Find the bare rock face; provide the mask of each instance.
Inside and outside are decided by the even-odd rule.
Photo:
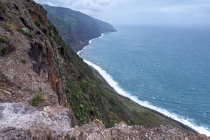
[[[193,133],[185,133],[182,131],[178,129],[171,126],[166,126],[162,125],[151,129],[145,128],[141,126],[129,126],[125,124],[119,124],[112,128],[106,129],[102,123],[98,123],[97,121],[90,123],[82,127],[73,129],[67,132],[65,138],[63,139],[68,140],[96,140],[210,140],[210,137],[208,137],[204,135],[197,135]]]
[[[123,123],[119,124],[112,128],[106,129],[104,125],[100,122],[96,121],[85,125],[81,127],[71,128],[68,132],[64,132],[57,135],[54,135],[50,129],[51,128],[38,124],[32,126],[28,129],[10,127],[4,128],[0,130],[0,139],[8,140],[12,139],[19,140],[29,140],[33,139],[38,140],[210,140],[210,137],[203,135],[191,133],[186,133],[180,130],[169,125],[168,126],[162,125],[161,126],[150,129],[140,126],[129,126]]]
[[[37,125],[48,127],[49,131],[50,129],[53,135],[63,134],[61,133],[68,131],[71,127],[71,120],[69,117],[71,112],[66,108],[59,106],[52,106],[54,107],[48,106],[44,107],[44,111],[40,111],[35,108],[31,106],[24,105],[20,103],[1,103],[0,106],[0,130],[4,128],[11,127],[21,129],[30,129],[30,127]]]

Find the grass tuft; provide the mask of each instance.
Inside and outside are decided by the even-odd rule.
[[[34,19],[34,22],[37,27],[40,27],[41,26],[41,22],[37,19]]]
[[[39,102],[44,100],[44,95],[42,93],[38,93],[40,94],[36,94],[30,101],[30,104],[33,106],[38,106],[39,104]]]
[[[3,43],[8,43],[9,40],[8,40],[7,36],[2,35],[4,36],[0,35],[0,42]]]
[[[0,1],[0,14],[3,13],[5,13],[5,9]]]

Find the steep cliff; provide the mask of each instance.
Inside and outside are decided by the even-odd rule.
[[[0,139],[16,139],[21,140],[38,139],[42,140],[47,139],[59,140],[64,139],[69,139],[72,133],[78,134],[77,131],[82,131],[85,126],[96,119],[100,119],[104,123],[103,127],[112,127],[115,123],[124,122],[130,125],[138,124],[147,127],[153,127],[162,124],[169,124],[182,128],[175,123],[160,116],[146,109],[141,107],[132,101],[119,95],[103,83],[99,76],[92,71],[92,69],[79,58],[75,52],[68,48],[65,44],[56,28],[47,20],[47,13],[42,7],[31,0],[1,0],[0,3]],[[99,129],[91,124],[93,131],[88,133],[96,132],[98,129],[102,132],[106,130]],[[81,126],[86,124],[84,127],[74,128],[76,125]],[[83,136],[82,132],[78,135]],[[95,124],[101,124],[96,121]]]
[[[48,12],[48,17],[51,22],[56,26],[61,34],[61,35],[67,44],[68,45],[76,52],[80,50],[86,45],[88,44],[89,40],[98,37],[103,33],[108,32],[112,32],[116,31],[113,26],[107,23],[93,18],[87,15],[80,12],[71,10],[71,9],[59,7],[55,7],[47,5],[43,5],[43,6]]]
[[[73,113],[69,108],[69,104],[66,99],[66,91],[65,84],[61,81],[60,71],[65,69],[65,60],[60,53],[60,49],[64,44],[56,28],[48,21],[46,12],[41,6],[30,0],[1,0],[0,6],[1,10],[0,15],[0,82],[0,133],[13,131],[22,129],[23,130],[39,131],[43,129],[49,130],[51,136],[57,136],[71,128],[75,121]]]

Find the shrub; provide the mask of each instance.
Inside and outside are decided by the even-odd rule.
[[[38,87],[40,93],[43,93],[42,87]]]
[[[5,13],[5,10],[1,2],[0,3],[0,14],[3,13]]]
[[[26,62],[26,60],[25,59],[21,59],[21,61],[24,65]]]
[[[34,22],[37,27],[40,27],[41,26],[41,22],[37,19],[34,19]]]
[[[27,28],[22,28],[22,30],[24,33],[25,34],[29,34],[29,32]]]
[[[5,35],[1,36],[0,34],[0,42],[4,43],[8,43],[8,39],[7,36],[3,36]]]
[[[0,55],[1,57],[2,53],[8,50],[8,46],[5,44],[0,44]]]
[[[59,49],[60,54],[61,54],[63,57],[65,53],[65,49],[62,45]]]
[[[18,31],[25,35],[28,35],[29,33],[28,29],[26,28],[18,28]]]
[[[14,33],[15,30],[17,30],[17,25],[16,25],[12,22],[6,22],[5,28],[9,31]]]
[[[44,97],[42,93],[38,93],[40,94],[36,94],[30,101],[30,104],[33,106],[38,106],[40,101],[44,100]]]

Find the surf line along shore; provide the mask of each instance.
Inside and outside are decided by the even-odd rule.
[[[99,73],[98,68],[97,69],[95,65],[90,62],[86,60],[83,61],[86,62],[90,67],[91,68],[92,68],[95,73],[96,74],[97,74],[104,83],[105,84],[115,91],[115,93],[122,97],[126,98],[134,102],[141,107],[154,113],[164,118],[176,123],[177,124],[186,129],[195,133],[200,133],[187,125],[183,123],[168,116],[162,113],[148,107],[143,106],[137,102],[135,102],[135,100],[130,99],[129,96],[125,96],[121,94],[113,87],[112,88],[112,84],[111,84],[101,75],[104,75],[100,73],[101,71],[101,69]],[[111,82],[115,84],[117,83]]]
[[[185,124],[166,115],[162,113],[148,107],[143,106],[137,102],[136,102],[128,97],[121,94],[112,86],[112,83],[109,83],[108,80],[107,81],[105,77],[102,76],[104,75],[99,72],[103,71],[102,72],[104,71],[98,66],[88,61],[83,59],[84,62],[87,63],[94,72],[103,82],[103,83],[109,87],[117,93],[118,95],[133,101],[134,102],[141,107],[146,109],[156,114],[173,122],[174,122],[179,125],[185,129],[186,129],[195,133],[199,133],[199,132]],[[88,45],[84,46],[82,50],[78,51],[77,53],[81,58],[81,55],[86,48],[90,45],[93,40],[99,39],[103,37],[104,33],[102,33],[100,37],[96,38],[90,40]],[[98,70],[99,68],[100,70],[100,71]],[[113,83],[116,84],[118,83]],[[111,78],[110,76],[109,78]]]

